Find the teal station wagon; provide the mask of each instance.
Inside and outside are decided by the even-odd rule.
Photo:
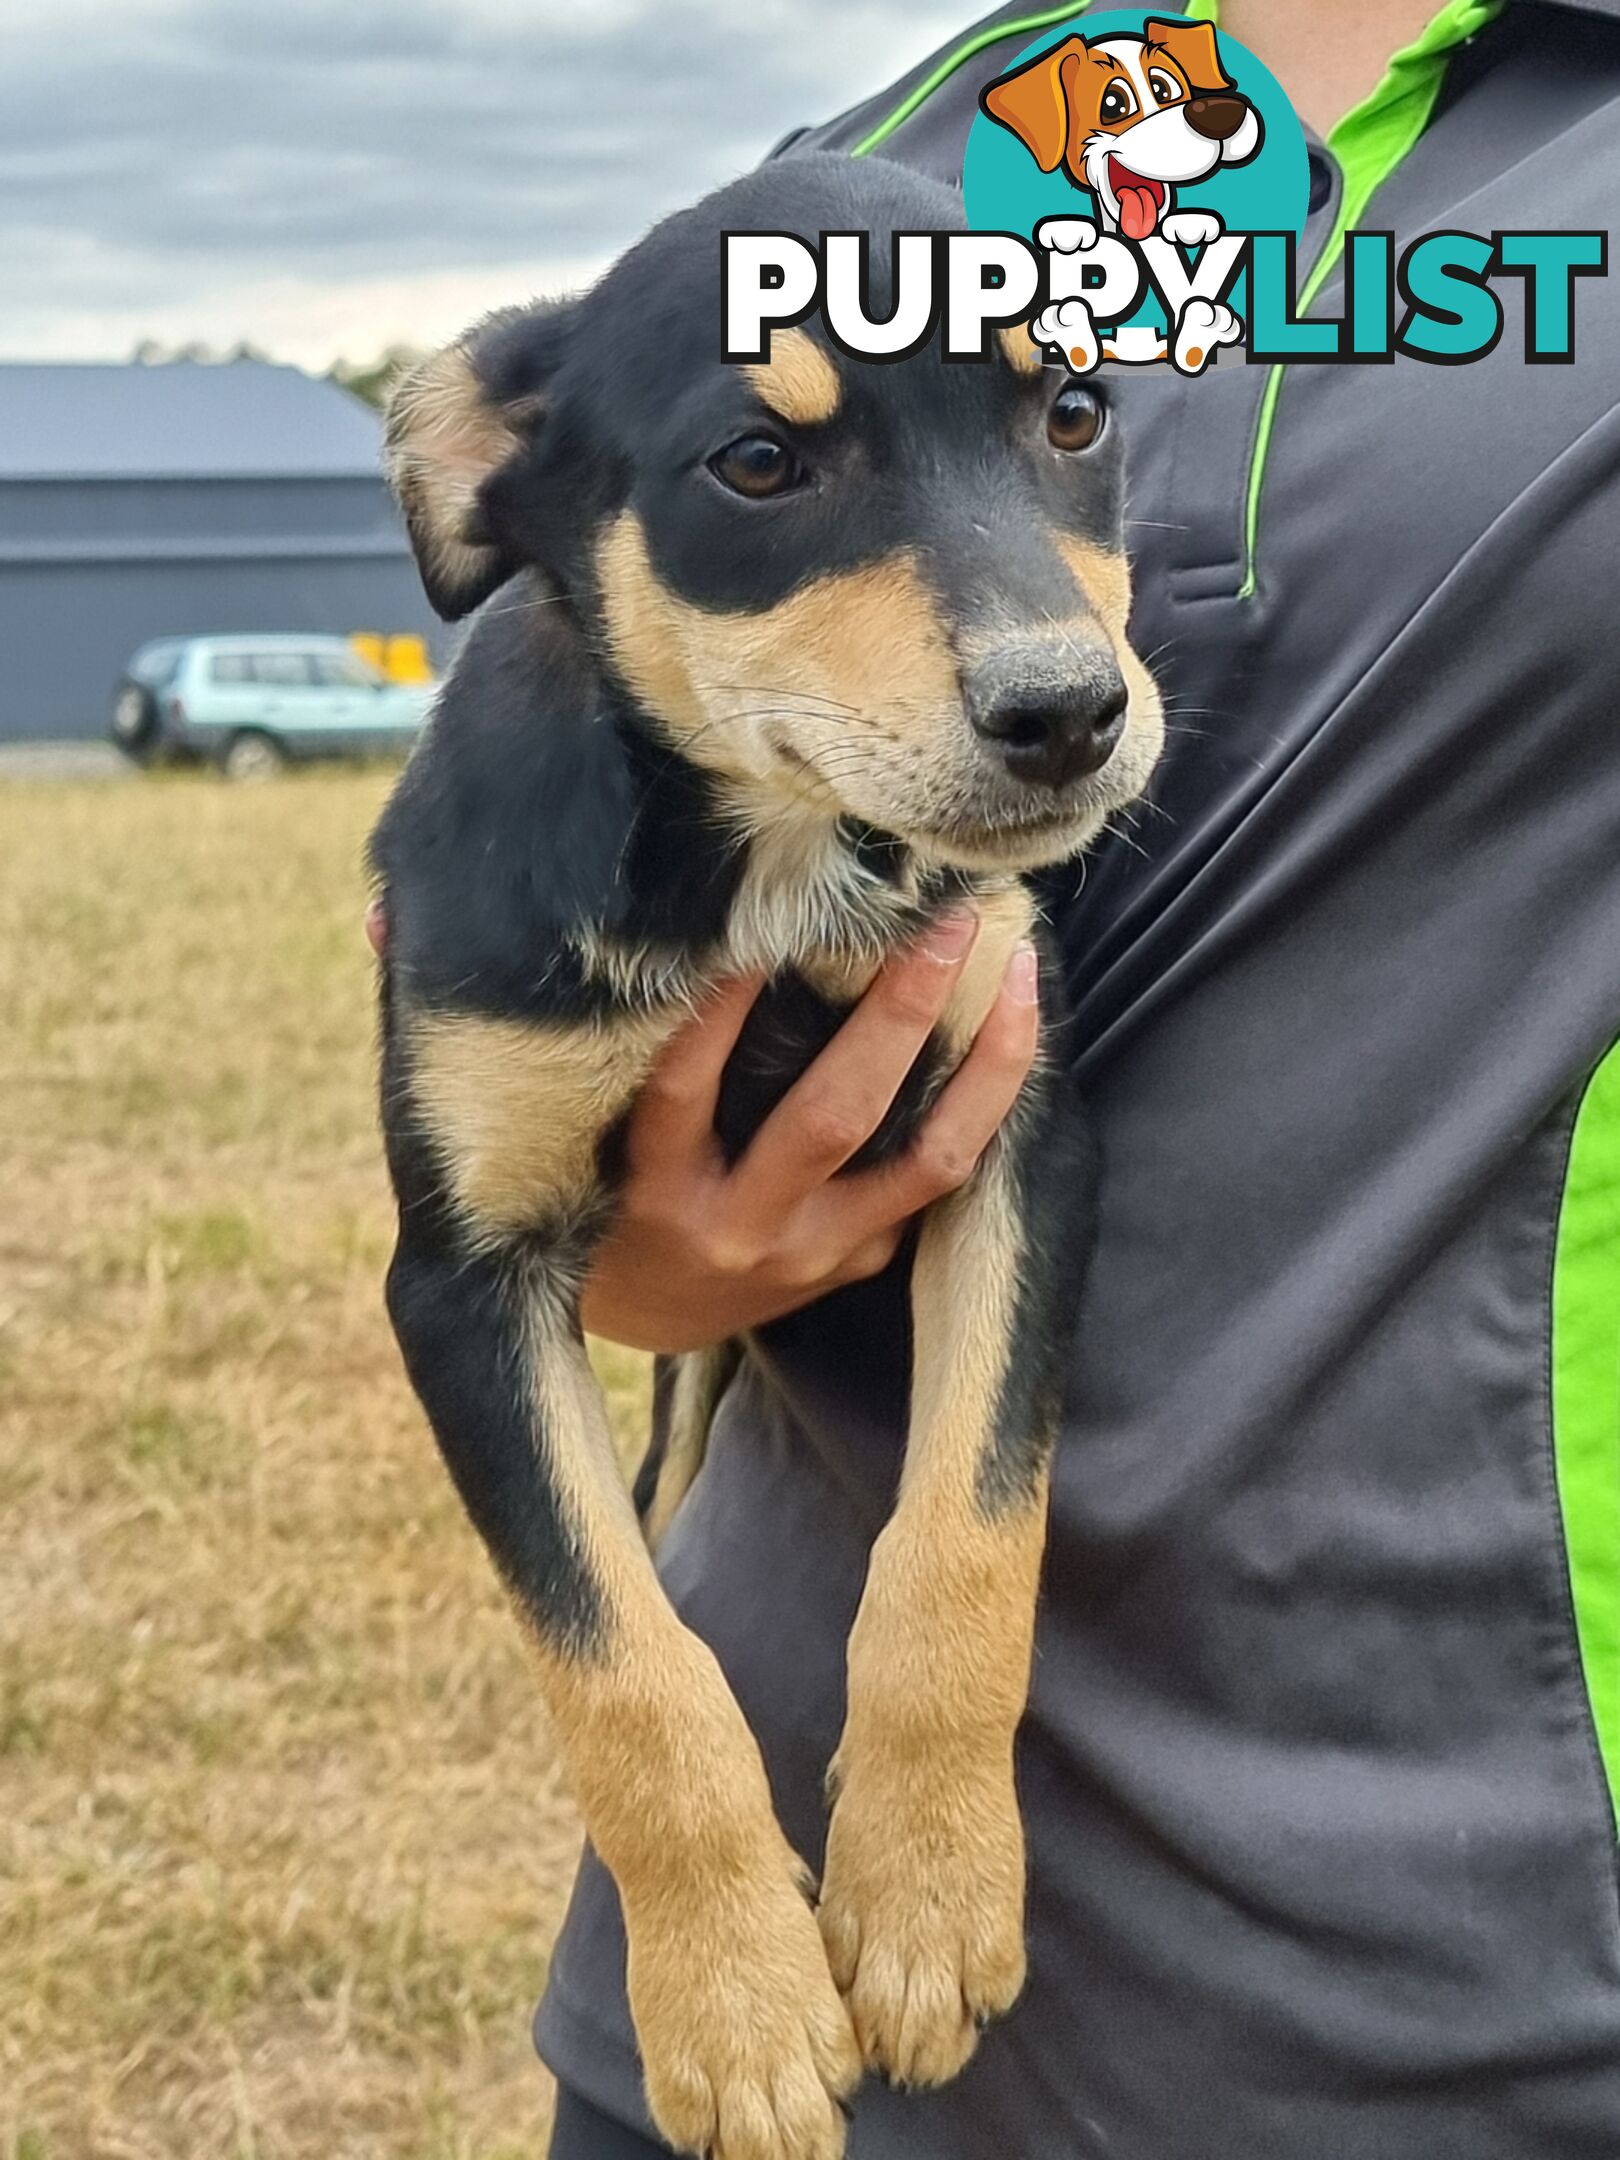
[[[136,761],[204,759],[236,779],[268,777],[289,761],[400,754],[413,742],[434,697],[434,686],[393,683],[342,638],[278,635],[159,640],[142,647],[130,661],[115,698],[111,727],[112,740]]]

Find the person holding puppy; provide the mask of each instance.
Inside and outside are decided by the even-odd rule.
[[[854,2160],[1094,2155],[1100,2160],[1598,2160],[1620,2149],[1620,1113],[1620,819],[1606,566],[1620,553],[1612,299],[1590,282],[1575,366],[1527,369],[1513,339],[1470,369],[1222,367],[1196,383],[1155,375],[1118,386],[1132,462],[1137,647],[1155,658],[1174,729],[1155,808],[1050,891],[1078,1013],[1074,1075],[1102,1129],[1102,1218],[1056,1467],[1047,1584],[1019,1770],[1031,1857],[1028,1991],[953,2085],[926,2095],[863,2087],[850,2131]],[[917,1151],[915,1184],[833,1174],[881,1117],[950,996],[975,934],[969,919],[888,966],[796,1101],[728,1171],[712,1136],[719,1081],[752,995],[740,984],[673,1042],[632,1120],[624,1203],[588,1288],[583,1316],[597,1334],[663,1353],[761,1331],[661,1557],[671,1597],[715,1649],[761,1743],[785,1827],[814,1861],[842,1697],[842,1649],[899,1460],[905,1380],[904,1259],[909,1209],[965,1180],[1020,1088],[1033,1039],[1021,986],[1009,983]],[[1217,21],[1276,72],[1311,128],[1314,194],[1301,265],[1334,313],[1344,231],[1601,227],[1620,196],[1618,0],[1224,0]],[[653,2153],[623,1998],[623,1940],[607,1876],[587,1857],[536,2031],[561,2087],[552,2160],[644,2160]],[[1069,10],[1008,7],[860,109],[787,145],[894,158],[955,181],[979,90]],[[736,2136],[720,2160],[789,2160]]]

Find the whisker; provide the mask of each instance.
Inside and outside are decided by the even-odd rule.
[[[858,709],[842,701],[789,685],[758,685],[722,682],[698,682],[695,687],[707,693],[724,692],[745,696],[756,696],[793,699],[800,702],[818,704],[854,714]]]

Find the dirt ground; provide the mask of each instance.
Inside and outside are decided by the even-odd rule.
[[[519,1637],[402,1378],[380,1301],[391,1226],[372,1109],[369,957],[361,936],[361,846],[388,776],[339,772],[233,789],[208,776],[174,776],[127,786],[0,780],[0,1990],[0,2160],[536,2160],[549,2102],[526,2032],[569,1879],[578,1837]],[[626,1435],[639,1428],[645,1377],[638,1360],[609,1357],[605,1368]]]

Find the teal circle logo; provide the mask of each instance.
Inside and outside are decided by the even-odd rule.
[[[1131,239],[1145,238],[1144,192],[1161,222],[1165,205],[1151,203],[1151,188],[1115,187],[1111,203],[1077,175],[1109,178],[1098,152],[1105,136],[1114,174],[1129,173],[1163,188],[1173,209],[1212,211],[1233,232],[1303,232],[1309,197],[1308,155],[1303,129],[1280,83],[1246,47],[1210,26],[1138,8],[1077,15],[1033,41],[1000,77],[984,91],[1006,117],[995,118],[982,99],[967,144],[963,180],[969,226],[1030,236],[1047,217],[1082,217],[1109,224],[1111,211],[1125,213],[1117,228]],[[1259,132],[1258,148],[1240,161],[1219,156],[1248,125],[1200,144],[1185,115],[1201,98],[1238,101],[1252,109]],[[1224,81],[1206,88],[1210,55]],[[1148,27],[1174,37],[1155,46]],[[1235,116],[1227,109],[1214,116],[1218,127]],[[1164,77],[1156,96],[1151,83],[1156,73]]]
[[[1217,235],[1302,234],[1309,204],[1309,161],[1303,128],[1277,78],[1244,46],[1207,23],[1142,9],[1082,12],[1032,41],[1002,73],[984,83],[965,153],[963,181],[967,221],[973,229],[1035,238],[1045,226],[1044,248],[1098,260],[1126,249],[1204,249]],[[1247,270],[1198,319],[1195,367],[1207,364],[1216,345],[1237,342],[1247,310]],[[1169,323],[1159,295],[1151,293],[1121,318],[1114,357],[1133,358],[1162,350]],[[1101,291],[1087,316],[1087,352],[1093,353],[1091,317],[1106,300]],[[1071,266],[1067,282],[1078,297],[1082,274]],[[1045,342],[1063,348],[1056,330]]]

